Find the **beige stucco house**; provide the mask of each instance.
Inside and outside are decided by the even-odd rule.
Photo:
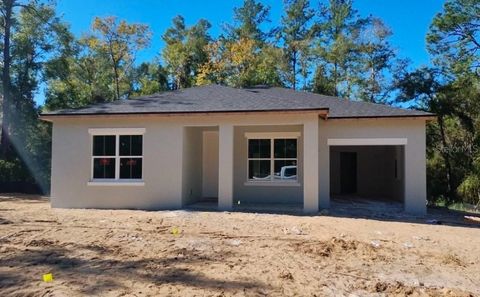
[[[180,90],[81,108],[44,113],[42,119],[53,123],[51,201],[53,207],[70,208],[87,208],[178,209],[203,200],[218,201],[218,209],[230,210],[240,201],[244,204],[290,204],[302,205],[305,212],[316,212],[321,208],[328,208],[332,197],[362,197],[402,202],[407,212],[423,214],[426,210],[425,123],[434,116],[429,113],[343,99],[281,88],[261,87],[239,89],[215,85]]]

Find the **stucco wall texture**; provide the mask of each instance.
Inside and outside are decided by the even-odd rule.
[[[304,204],[304,209],[315,212],[319,207],[329,207],[330,197],[330,149],[327,143],[328,138],[406,138],[408,142],[401,151],[404,156],[403,176],[405,209],[410,212],[425,213],[426,191],[425,150],[425,119],[373,119],[325,120],[314,114],[291,113],[257,114],[246,113],[225,115],[134,116],[110,117],[58,118],[53,121],[51,199],[52,207],[69,208],[150,209],[177,209],[202,198],[202,131],[219,131],[219,197],[221,208],[230,209],[234,201],[240,200],[246,203],[291,203]],[[89,133],[90,128],[145,128],[143,152],[143,185],[129,185],[122,183],[107,185],[91,185],[92,147],[92,137]],[[247,132],[300,132],[298,143],[298,183],[287,185],[252,185],[247,182]]]

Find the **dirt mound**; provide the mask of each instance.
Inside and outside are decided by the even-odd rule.
[[[465,267],[466,265],[462,259],[461,259],[457,256],[453,254],[446,254],[445,256],[444,254],[441,260],[442,264],[449,265],[451,265]]]
[[[116,254],[118,255],[121,251],[121,250],[120,246],[112,246],[111,248],[104,245],[96,244],[87,244],[83,246],[86,249],[95,252],[99,254]]]
[[[418,286],[410,286],[398,281],[392,283],[384,282],[379,282],[373,283],[369,288],[365,288],[370,292],[375,293],[385,294],[385,296],[418,296],[441,297],[473,297],[474,295],[470,293],[461,290],[455,289],[437,288]]]
[[[55,244],[57,243],[55,242],[50,240],[44,239],[40,239],[36,240],[34,239],[27,243],[26,246],[31,247],[40,247],[51,246]]]
[[[293,244],[295,249],[305,253],[327,258],[331,257],[335,257],[352,254],[371,255],[379,254],[378,251],[382,248],[376,248],[369,244],[355,240],[347,240],[339,238],[333,237],[328,241],[301,242]]]
[[[279,278],[286,280],[290,280],[293,281],[294,279],[293,275],[291,275],[293,274],[287,271],[284,271],[279,274]]]
[[[370,296],[453,297],[480,296],[480,244],[479,229],[456,226],[426,224],[423,218],[416,223],[360,218],[243,213],[239,212],[196,212],[72,209],[52,209],[47,200],[33,203],[29,200],[3,200],[0,196],[0,218],[13,224],[0,224],[0,296],[67,296],[72,297],[95,296],[341,296]],[[54,277],[52,282],[42,282],[42,275],[51,272]]]

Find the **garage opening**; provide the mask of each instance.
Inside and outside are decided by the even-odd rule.
[[[353,205],[357,205],[377,207],[386,203],[392,206],[396,205],[403,208],[404,196],[404,145],[341,145],[339,146],[330,146],[330,195],[334,203],[345,203]]]

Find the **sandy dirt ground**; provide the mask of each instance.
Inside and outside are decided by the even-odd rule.
[[[0,196],[0,296],[438,296],[480,296],[480,230],[477,225],[467,225],[458,220],[446,221],[439,225],[426,223],[426,219],[401,216],[396,222],[374,216],[368,219],[341,217],[331,212],[313,216],[195,211],[165,211],[151,212],[127,210],[75,210],[51,209],[47,199],[30,196]],[[53,282],[42,282],[42,275],[51,272],[54,276]]]

